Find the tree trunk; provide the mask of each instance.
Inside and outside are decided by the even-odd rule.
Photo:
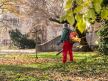
[[[76,30],[78,34],[81,39],[80,45],[82,45],[82,48],[79,50],[82,51],[87,52],[92,51],[92,50],[89,45],[86,39],[86,31],[82,32],[84,33],[79,33],[81,32],[77,29]]]

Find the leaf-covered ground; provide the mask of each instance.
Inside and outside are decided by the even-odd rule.
[[[16,54],[0,55],[0,81],[32,81],[49,80],[57,80],[68,81],[66,80],[75,81],[108,81],[108,56],[105,56],[94,53],[78,53],[74,53],[74,56],[75,62],[67,62],[66,64],[62,64],[61,59],[61,55],[56,56],[56,54],[57,53],[53,52],[45,53],[39,53],[38,55],[38,59],[35,58],[35,54]]]

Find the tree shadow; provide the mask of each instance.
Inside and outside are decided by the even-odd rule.
[[[30,71],[39,70],[41,69],[30,67],[25,67],[17,65],[0,65],[0,71],[11,71],[17,73],[29,72]]]

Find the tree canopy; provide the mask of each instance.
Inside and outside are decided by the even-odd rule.
[[[65,12],[65,15],[61,17],[61,21],[67,20],[71,26],[72,25],[76,22],[75,21],[77,22],[76,26],[79,30],[81,33],[85,30],[86,26],[86,21],[91,22],[89,23],[94,23],[96,21],[100,22],[106,20],[108,20],[108,7],[107,3],[108,5],[108,0],[65,0],[65,4],[64,8]]]

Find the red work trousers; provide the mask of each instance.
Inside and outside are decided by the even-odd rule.
[[[64,64],[67,60],[67,55],[69,52],[70,60],[71,61],[73,61],[73,56],[72,49],[73,45],[68,41],[64,41],[63,46],[63,56],[62,61]]]

